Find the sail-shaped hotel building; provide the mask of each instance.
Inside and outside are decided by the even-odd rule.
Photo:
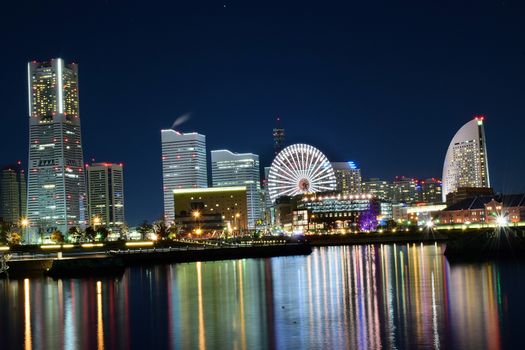
[[[461,187],[490,187],[490,183],[488,167],[487,154],[484,126],[484,116],[476,116],[470,121],[461,127],[454,136],[449,145],[444,162],[443,173],[443,191],[442,189],[443,202],[445,202],[447,194],[455,191]]]

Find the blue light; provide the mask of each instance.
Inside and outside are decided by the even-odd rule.
[[[357,166],[355,162],[353,161],[349,161],[347,162],[350,168],[353,169],[357,169]]]

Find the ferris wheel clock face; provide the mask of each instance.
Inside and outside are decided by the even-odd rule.
[[[271,199],[273,203],[278,197],[285,196],[293,196],[299,194],[332,191],[336,190],[336,178],[331,164],[323,153],[314,147],[306,144],[294,144],[283,149],[276,157],[271,165],[268,177],[268,188]]]

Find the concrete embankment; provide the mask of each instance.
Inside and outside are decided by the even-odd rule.
[[[428,233],[421,233],[402,233],[394,235],[395,234],[363,234],[353,235],[349,234],[343,235],[311,235],[307,236],[308,242],[313,246],[325,246],[348,245],[382,244],[386,244],[423,243],[441,242],[448,240],[447,236],[436,232]]]
[[[154,252],[126,251],[112,251],[111,255],[122,259],[126,265],[143,264],[153,264],[172,263],[236,259],[255,258],[264,258],[280,256],[303,255],[311,254],[312,250],[309,244],[297,243],[299,244],[291,243],[290,244],[261,246],[231,247],[222,247],[180,250],[182,249],[174,250],[163,249]]]
[[[224,246],[194,245],[183,248],[181,246],[143,249],[120,249],[105,251],[93,251],[91,255],[71,256],[65,256],[61,258],[50,258],[32,259],[28,258],[17,260],[12,260],[8,262],[9,269],[7,274],[0,274],[0,277],[20,278],[34,276],[41,276],[45,274],[54,277],[79,277],[103,275],[118,275],[123,273],[126,266],[144,264],[157,264],[204,261],[252,258],[261,258],[296,255],[306,255],[312,252],[310,245],[306,243],[287,243],[287,244],[236,246]]]

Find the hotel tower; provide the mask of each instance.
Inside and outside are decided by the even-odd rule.
[[[78,68],[76,64],[67,64],[60,57],[44,62],[29,61],[27,69],[28,79],[29,131],[29,146],[27,210],[29,225],[28,234],[25,238],[26,242],[34,242],[55,230],[59,230],[66,235],[70,227],[85,225],[84,207],[85,193],[85,184],[83,166],[83,156],[79,113]]]
[[[486,145],[483,116],[476,116],[474,119],[468,122],[461,127],[454,136],[449,145],[444,162],[443,173],[443,184],[442,197],[444,203],[447,194],[455,191],[461,187],[490,187]]]

